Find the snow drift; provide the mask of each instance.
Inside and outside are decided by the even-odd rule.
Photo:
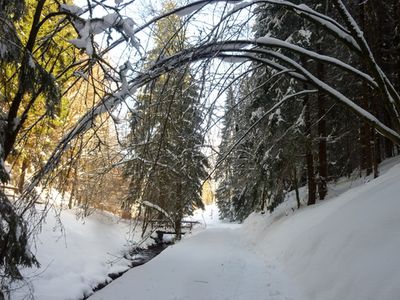
[[[274,256],[281,263],[283,270],[304,292],[304,299],[333,300],[361,300],[372,299],[389,300],[400,299],[400,261],[399,257],[400,239],[400,163],[378,178],[348,191],[335,198],[323,202],[316,206],[303,209],[288,218],[283,218],[271,224],[265,216],[254,214],[248,218],[241,230],[253,244],[257,253],[269,259]]]
[[[10,299],[26,299],[31,292],[37,300],[70,299],[80,299],[92,293],[92,289],[100,283],[111,280],[107,274],[120,272],[129,269],[130,261],[123,257],[132,246],[133,238],[140,241],[140,233],[134,235],[128,222],[108,213],[97,211],[83,220],[77,218],[75,210],[65,209],[60,212],[49,212],[42,225],[42,229],[36,238],[35,244],[36,256],[41,264],[41,268],[24,269],[23,273],[28,284],[13,291]]]

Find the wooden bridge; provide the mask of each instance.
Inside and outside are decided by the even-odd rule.
[[[167,220],[153,220],[153,221],[148,222],[152,224],[153,228],[157,228],[155,232],[157,236],[155,237],[151,236],[152,239],[157,243],[162,243],[165,234],[169,234],[176,235],[175,229],[171,227],[171,222]],[[181,235],[191,232],[192,229],[195,224],[199,224],[201,222],[195,221],[182,220],[181,223]]]

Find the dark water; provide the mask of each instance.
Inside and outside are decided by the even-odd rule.
[[[112,281],[108,282],[102,282],[97,285],[92,291],[94,292],[89,295],[84,297],[80,300],[86,300],[92,295],[106,286],[114,280],[120,277],[125,273],[131,269],[138,266],[142,265],[146,263],[159,254],[168,247],[172,243],[156,243],[156,244],[148,246],[148,248],[142,249],[136,249],[130,253],[132,257],[129,269],[121,272],[108,274]]]

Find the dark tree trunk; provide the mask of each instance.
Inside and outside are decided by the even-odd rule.
[[[180,240],[181,238],[182,233],[181,226],[181,219],[177,219],[176,221],[175,219],[175,224],[174,224],[176,236],[176,240]]]
[[[366,171],[366,176],[370,175],[372,172],[372,163],[371,142],[371,127],[365,122],[361,121],[360,132],[360,142],[361,152],[360,165],[360,169]]]
[[[311,118],[309,98],[307,95],[304,99],[305,117],[305,125],[306,141],[307,139],[306,146],[306,158],[307,170],[308,192],[308,200],[307,205],[312,205],[316,203],[316,183],[314,169],[314,160],[312,150],[311,122]]]
[[[372,173],[372,165],[371,142],[371,128],[369,124],[361,119],[360,130],[360,145],[361,149],[360,168],[360,175],[362,175],[361,171],[366,169],[366,177]],[[367,19],[366,6],[366,1],[359,1],[359,23],[367,39],[368,31],[367,25],[368,23]],[[369,91],[367,86],[364,83],[362,86],[363,91],[363,95],[360,99],[360,106],[369,112],[368,100],[365,98]]]
[[[295,191],[297,206],[298,210],[299,209],[301,205],[300,200],[298,185],[297,173],[295,168],[293,168],[292,176],[293,176],[292,180]]]
[[[390,158],[394,156],[394,146],[393,142],[385,137],[383,137],[384,143],[384,152],[385,158]],[[390,118],[386,110],[384,112],[384,117],[385,123],[387,123],[390,127]]]
[[[174,223],[174,227],[176,235],[176,240],[180,240],[181,239],[182,231],[181,224],[183,217],[183,211],[182,205],[183,207],[182,187],[181,184],[178,184],[177,190],[178,200],[176,204],[176,209]]]
[[[147,230],[147,228],[149,224],[149,219],[150,219],[149,215],[149,211],[147,207],[144,208],[144,213],[142,226],[142,230],[141,237],[143,238]],[[139,209],[139,215],[141,210],[142,205]]]
[[[327,188],[328,166],[327,158],[326,125],[326,120],[325,116],[326,112],[325,105],[326,98],[323,93],[319,92],[317,97],[318,115],[318,157],[319,161],[318,170],[319,174],[318,187],[319,200],[323,200],[327,193]],[[323,81],[325,73],[323,64],[319,62],[317,65],[317,76]]]
[[[327,98],[325,94],[321,92],[318,92],[317,99],[317,107],[318,113],[317,117],[318,121],[318,172],[319,176],[318,181],[318,190],[319,200],[325,199],[327,192],[328,164],[327,157],[327,143],[326,138],[327,134],[326,123],[326,109],[325,109]],[[326,72],[323,63],[317,61],[316,70],[316,74],[319,79],[325,82]],[[317,52],[321,54],[325,54],[324,47],[323,42],[324,44],[324,33],[317,29],[318,35]],[[327,14],[328,12],[328,1],[321,1],[321,6],[320,8],[322,13]]]
[[[372,141],[371,145],[372,161],[372,165],[374,178],[377,178],[379,175],[379,158],[378,156],[379,154],[377,142],[378,138],[376,135],[375,131],[372,127],[371,130],[371,141]]]
[[[261,212],[263,212],[265,211],[265,184],[263,184],[262,192],[261,197],[261,208],[260,206]]]

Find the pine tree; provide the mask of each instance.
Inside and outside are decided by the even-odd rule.
[[[202,182],[206,177],[207,160],[200,150],[203,140],[201,132],[202,115],[200,109],[197,87],[188,67],[183,66],[178,69],[149,83],[140,93],[137,110],[139,115],[133,116],[129,147],[131,152],[132,158],[126,169],[126,174],[131,178],[128,205],[148,203],[154,204],[166,212],[175,230],[178,240],[181,234],[181,221],[184,216],[192,214],[195,207],[204,207],[201,198],[201,190]],[[170,16],[157,25],[155,42],[156,47],[153,51],[153,59],[157,59],[164,53],[170,55],[182,49],[186,41],[181,20],[176,16]],[[154,207],[146,206],[146,218],[166,218],[159,210],[154,211]],[[174,2],[169,2],[163,5],[166,10],[174,6]]]
[[[235,148],[231,154],[228,153],[234,145],[235,132],[239,125],[236,123],[237,119],[237,109],[235,106],[236,97],[232,86],[230,86],[227,92],[225,105],[224,107],[225,111],[222,123],[221,142],[219,146],[219,154],[217,160],[216,181],[217,179],[218,187],[216,193],[216,202],[218,206],[221,219],[226,219],[232,221],[234,220],[234,211],[232,205],[232,201],[235,183],[233,182],[234,178],[233,161],[235,158]]]

